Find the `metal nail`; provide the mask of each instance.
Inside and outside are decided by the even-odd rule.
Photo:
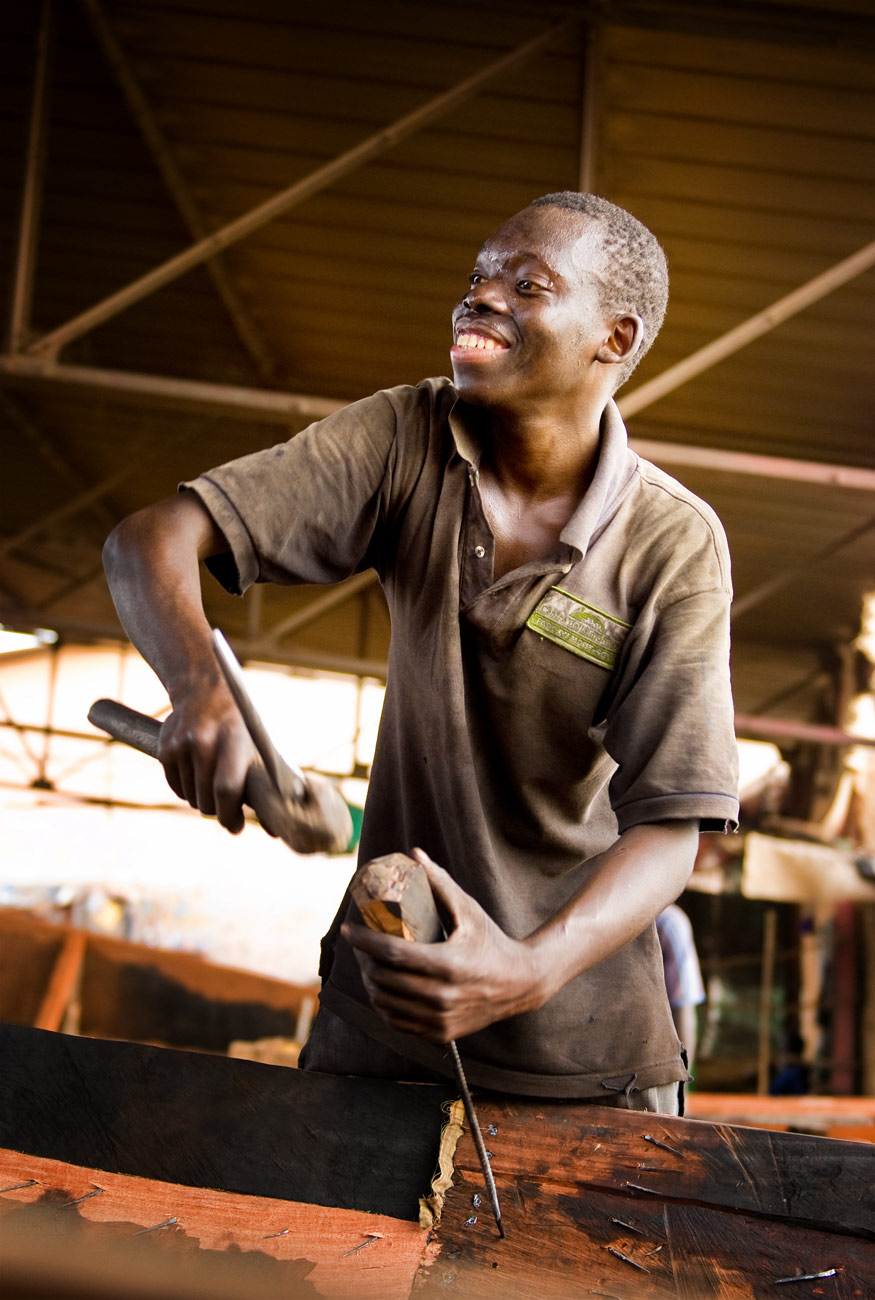
[[[677,1156],[683,1156],[682,1152],[649,1134],[644,1134],[644,1140]]]
[[[168,1226],[175,1225],[178,1221],[177,1217],[173,1216],[157,1224],[139,1231],[135,1235],[142,1235],[146,1233],[151,1233]]]
[[[633,1190],[655,1195],[660,1195],[655,1189],[651,1189],[626,1181],[625,1186]]]
[[[650,1270],[622,1252],[609,1245],[607,1249],[612,1255],[624,1262],[631,1265],[638,1270],[649,1274]]]
[[[798,1282],[824,1279],[838,1275],[839,1268],[834,1267],[819,1272],[790,1276],[773,1280],[773,1285],[777,1285]]]
[[[344,1253],[343,1258],[350,1256],[362,1250],[372,1244],[377,1240],[382,1238],[383,1234],[374,1232],[367,1234],[368,1239]]]
[[[67,1207],[73,1206],[83,1201],[96,1196],[102,1193],[104,1189],[98,1188],[90,1192],[66,1203]]]
[[[37,1184],[38,1180],[32,1179],[20,1183],[1,1188],[0,1189],[0,1193],[4,1193],[29,1187]]]
[[[611,1223],[641,1235],[646,1235],[643,1230],[638,1227],[615,1218],[611,1219]]]
[[[290,1229],[286,1229],[280,1231],[269,1234],[262,1238],[263,1240],[275,1238],[289,1234]]]

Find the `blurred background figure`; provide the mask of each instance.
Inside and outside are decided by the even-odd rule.
[[[691,924],[685,912],[676,904],[671,904],[655,919],[662,954],[667,993],[676,1030],[687,1055],[689,1068],[693,1066],[697,1037],[697,1017],[695,1007],[705,1001],[705,992]]]

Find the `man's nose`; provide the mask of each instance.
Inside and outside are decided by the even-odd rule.
[[[501,312],[506,311],[507,307],[506,298],[500,283],[496,280],[481,280],[470,287],[463,300],[468,309],[478,312],[496,311]]]

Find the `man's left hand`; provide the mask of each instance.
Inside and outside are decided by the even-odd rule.
[[[540,980],[534,957],[526,942],[510,938],[491,919],[481,906],[419,848],[412,851],[427,873],[435,899],[452,919],[452,929],[445,941],[426,945],[373,931],[362,925],[345,923],[341,933],[357,954],[363,981],[373,1006],[393,1028],[442,1044],[473,1033],[494,1022],[541,1005]]]

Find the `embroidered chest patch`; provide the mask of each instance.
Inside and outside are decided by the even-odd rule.
[[[589,604],[559,587],[552,587],[527,620],[526,626],[538,634],[582,658],[609,670],[613,670],[631,624]]]

